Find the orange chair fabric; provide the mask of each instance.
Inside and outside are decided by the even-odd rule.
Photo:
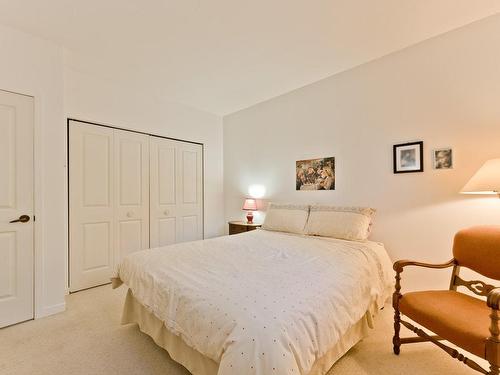
[[[496,280],[500,280],[500,226],[478,226],[472,228],[461,230],[455,236],[453,248],[453,253],[454,257],[460,266],[464,266],[473,270],[485,276]]]
[[[405,315],[419,324],[452,343],[484,359],[486,340],[490,335],[489,329],[490,321],[489,315],[491,311],[487,306],[485,301],[454,291],[432,291],[412,292],[404,294],[399,302],[400,311]]]

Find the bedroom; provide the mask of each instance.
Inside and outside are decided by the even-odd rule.
[[[120,325],[127,287],[113,289],[108,285],[72,293],[71,250],[71,222],[72,179],[83,169],[72,168],[71,121],[109,133],[109,146],[121,131],[150,146],[153,139],[186,141],[198,148],[191,175],[203,196],[192,221],[195,236],[226,241],[276,232],[260,230],[228,237],[230,221],[246,221],[242,208],[246,198],[256,198],[253,222],[263,224],[269,202],[308,206],[314,204],[342,207],[370,207],[376,209],[369,241],[383,243],[392,263],[403,258],[438,264],[450,260],[454,235],[461,229],[481,225],[499,225],[500,200],[494,195],[463,195],[459,193],[486,161],[500,158],[500,113],[497,101],[500,93],[500,6],[497,1],[442,0],[434,1],[323,1],[312,6],[303,2],[242,2],[156,1],[146,4],[114,1],[71,4],[54,0],[41,1],[1,1],[0,24],[0,88],[3,99],[26,103],[32,134],[21,138],[18,149],[33,150],[33,158],[20,159],[32,200],[23,210],[8,210],[10,165],[2,163],[1,264],[3,300],[15,282],[24,285],[25,304],[16,312],[0,306],[0,317],[10,320],[0,332],[0,374],[59,373],[132,374],[189,373],[134,324]],[[429,342],[403,346],[399,356],[393,355],[393,313],[390,301],[374,319],[374,329],[333,365],[329,373],[340,374],[468,374],[472,371]],[[297,162],[334,157],[334,189],[305,191],[297,190]],[[448,288],[450,271],[405,270],[402,281],[404,291]],[[394,145],[422,141],[422,173],[393,173]],[[16,227],[27,232],[29,253],[13,271],[11,234]],[[434,168],[435,150],[451,150],[453,168]],[[149,171],[144,192],[152,190],[152,146],[142,159]],[[88,282],[100,284],[102,276],[107,284],[115,261],[108,258],[108,269]],[[311,164],[317,175],[310,183],[326,179],[325,164]],[[8,160],[11,140],[0,136],[2,160]],[[34,217],[27,223],[7,223],[25,214]],[[119,251],[119,241],[114,238],[106,255]],[[149,199],[143,223],[153,221]],[[156,211],[167,216],[175,209],[162,207]],[[93,164],[105,165],[97,152]],[[481,278],[464,272],[464,279]],[[239,223],[236,230],[249,229]]]

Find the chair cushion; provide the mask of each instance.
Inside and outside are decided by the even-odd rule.
[[[491,311],[487,306],[485,301],[458,292],[446,290],[447,291],[430,291],[412,292],[404,294],[399,303],[400,311],[412,320],[452,343],[484,359],[486,340],[490,335],[489,329],[490,323],[489,315]]]
[[[460,266],[464,266],[473,270],[485,276],[496,280],[500,280],[500,226],[478,226],[466,229],[460,231],[455,235],[453,249],[454,257]]]

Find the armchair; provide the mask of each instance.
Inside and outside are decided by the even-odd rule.
[[[393,351],[399,356],[401,344],[429,341],[440,347],[453,357],[480,373],[492,375],[500,375],[500,308],[500,289],[481,281],[466,281],[460,277],[460,268],[465,267],[494,280],[500,280],[500,226],[483,226],[462,230],[456,234],[453,247],[453,259],[443,264],[430,264],[405,260],[396,261],[393,267],[396,272],[395,290],[393,294],[394,324]],[[411,266],[436,269],[453,267],[449,290],[420,291],[401,294],[401,275],[405,268]],[[441,340],[446,340],[467,351],[487,360],[491,366],[487,371],[478,364],[455,349],[443,344]],[[415,337],[400,338],[400,324],[418,335]],[[487,297],[487,301],[456,291],[463,286],[478,296]],[[430,334],[401,318],[402,314],[436,335]]]

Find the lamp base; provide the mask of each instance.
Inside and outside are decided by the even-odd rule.
[[[253,224],[253,213],[250,211],[249,211],[246,216],[247,222],[247,224]]]

